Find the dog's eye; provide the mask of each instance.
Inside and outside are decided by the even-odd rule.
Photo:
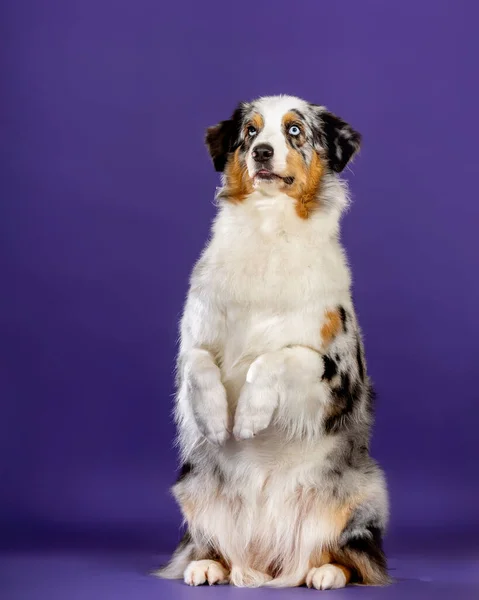
[[[255,136],[257,133],[257,129],[253,126],[249,126],[247,129],[248,135],[251,137]]]
[[[293,125],[289,128],[288,133],[293,136],[297,136],[300,135],[301,132],[298,126],[294,125]]]

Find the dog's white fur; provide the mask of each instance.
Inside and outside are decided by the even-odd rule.
[[[194,270],[181,324],[179,359],[179,387],[176,408],[182,462],[194,459],[205,467],[201,483],[185,480],[174,489],[197,545],[213,540],[231,566],[230,581],[238,586],[297,585],[305,582],[319,589],[342,587],[347,581],[341,570],[329,564],[310,571],[309,556],[341,535],[328,491],[321,488],[321,473],[338,442],[338,435],[323,435],[322,413],[330,401],[330,388],[322,381],[323,361],[317,339],[328,310],[341,306],[354,315],[350,289],[351,280],[346,257],[338,238],[340,216],[348,204],[347,187],[335,174],[326,173],[322,182],[321,201],[327,209],[313,212],[308,219],[299,219],[292,199],[269,182],[258,182],[253,192],[242,203],[221,202],[210,240]],[[287,147],[281,129],[281,116],[292,107],[305,108],[300,100],[284,96],[279,100],[263,100],[264,128],[257,139],[272,144],[275,150],[274,169],[281,172],[286,166]],[[345,473],[352,498],[388,505],[382,476],[362,477]],[[195,561],[188,566],[184,580],[191,584],[208,582],[208,568],[213,568],[215,581],[224,580],[223,567],[211,567],[212,561]],[[213,461],[219,465],[228,483],[219,495],[216,481],[206,467]],[[267,575],[268,563],[281,559],[282,573],[276,580]],[[254,165],[250,154],[245,160],[252,177]],[[252,546],[255,554],[254,566],[251,560]],[[314,486],[314,498],[307,493]]]
[[[186,460],[189,447],[200,442],[202,434],[197,427],[197,418],[204,424],[206,436],[211,441],[225,441],[227,433],[225,389],[234,409],[239,398],[238,408],[242,429],[254,431],[254,419],[265,417],[264,410],[273,411],[277,400],[280,415],[284,413],[284,427],[307,431],[312,438],[319,433],[320,419],[313,419],[308,407],[317,410],[316,400],[309,406],[308,397],[325,394],[317,372],[323,368],[320,356],[309,348],[318,346],[318,333],[324,321],[326,311],[338,305],[351,307],[350,278],[344,253],[337,239],[339,207],[346,204],[344,186],[336,180],[329,183],[331,193],[339,206],[325,214],[317,211],[306,222],[298,219],[291,199],[284,194],[266,197],[258,190],[241,204],[221,204],[214,226],[212,238],[195,268],[181,326],[180,356],[186,376],[178,398],[178,410],[182,425],[180,433]],[[249,396],[266,399],[254,409],[247,407]],[[215,354],[221,352],[221,369],[217,366]],[[294,394],[295,402],[288,401],[288,392]],[[191,377],[196,380],[190,395]]]

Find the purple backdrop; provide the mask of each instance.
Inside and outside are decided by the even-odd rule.
[[[3,0],[0,10],[1,78],[1,149],[0,442],[1,469],[0,520],[3,544],[96,538],[116,544],[140,544],[168,552],[176,541],[179,516],[167,489],[176,474],[171,415],[176,327],[191,267],[205,241],[214,211],[212,201],[217,180],[203,144],[204,128],[228,116],[237,101],[263,94],[292,93],[323,104],[352,123],[364,136],[363,151],[348,173],[355,203],[344,221],[343,237],[353,268],[356,300],[379,402],[373,450],[388,474],[392,503],[391,542],[415,545],[419,538],[458,535],[479,529],[477,458],[479,318],[477,161],[478,53],[478,2],[435,0],[311,2],[251,2],[127,0]]]

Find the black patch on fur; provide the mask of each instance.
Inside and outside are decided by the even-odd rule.
[[[240,145],[240,136],[244,113],[244,104],[240,103],[229,120],[222,121],[218,124],[207,129],[205,140],[216,171],[223,172],[230,154],[236,150]]]
[[[356,359],[358,368],[358,372],[360,380],[364,382],[365,371],[362,353],[359,338],[357,338],[356,343]]]
[[[177,483],[181,482],[182,481],[193,471],[193,467],[192,463],[188,462],[186,462],[181,465],[180,471],[177,478]]]
[[[387,573],[387,562],[383,548],[382,532],[381,529],[374,524],[368,524],[364,530],[364,535],[354,536],[345,543],[342,549],[348,548],[347,549],[358,554],[362,554],[367,555],[369,560],[376,565],[379,569],[385,573]]]
[[[383,535],[383,529],[380,523],[379,516],[372,504],[369,502],[359,506],[353,512],[340,537],[339,544],[341,551],[347,550],[346,556],[353,554],[366,555],[369,561],[385,574],[385,580],[387,580],[387,562],[384,554],[382,537]],[[361,582],[359,573],[355,572],[353,582]],[[346,566],[355,566],[349,565],[346,562]]]
[[[339,306],[338,308],[338,312],[339,312],[342,325],[344,333],[345,332],[347,332],[347,314],[344,308],[345,307]]]
[[[305,117],[303,113],[300,110],[296,109],[292,109],[291,112],[295,113],[301,121],[305,122]]]
[[[326,149],[326,155],[329,167],[335,172],[339,173],[343,170],[360,146],[361,140],[361,135],[357,132],[346,122],[332,113],[321,109],[318,114],[321,121],[320,127],[316,134],[322,147]]]
[[[343,399],[343,403],[345,404],[345,408],[350,409],[352,408],[353,399],[351,393],[351,382],[350,377],[348,373],[343,373],[341,376],[341,382],[339,388],[335,389],[335,393],[339,398]]]
[[[335,355],[335,359],[336,363],[340,364],[339,363],[341,362],[341,358],[339,354],[337,352]]]
[[[361,386],[356,382],[352,382],[348,373],[342,373],[339,385],[332,388],[332,400],[335,405],[336,410],[334,414],[328,417],[325,422],[324,426],[326,433],[334,433],[340,430],[347,421],[354,409],[355,404],[358,400],[361,392]]]
[[[324,367],[324,371],[322,379],[331,380],[338,372],[337,366],[335,361],[328,355],[324,355],[323,358]]]

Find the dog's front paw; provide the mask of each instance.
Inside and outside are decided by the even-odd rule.
[[[306,584],[309,588],[313,587],[319,590],[337,589],[345,587],[347,583],[347,578],[343,569],[336,565],[332,564],[325,564],[318,568],[312,568],[309,572],[306,579]]]
[[[206,583],[210,585],[219,584],[224,584],[228,583],[228,573],[219,562],[212,560],[199,560],[197,561],[193,561],[189,564],[184,573],[184,579],[185,583],[191,586],[195,586],[202,585]]]
[[[190,378],[189,385],[189,391],[194,417],[199,430],[208,441],[216,445],[223,445],[230,436],[229,418],[229,412],[226,391],[220,379],[219,371],[216,367],[208,370],[204,370],[194,378]]]
[[[246,382],[241,392],[236,411],[233,433],[234,437],[238,440],[243,440],[251,438],[267,428],[270,424],[276,407],[278,403],[278,393],[273,387],[256,385],[253,383]]]

